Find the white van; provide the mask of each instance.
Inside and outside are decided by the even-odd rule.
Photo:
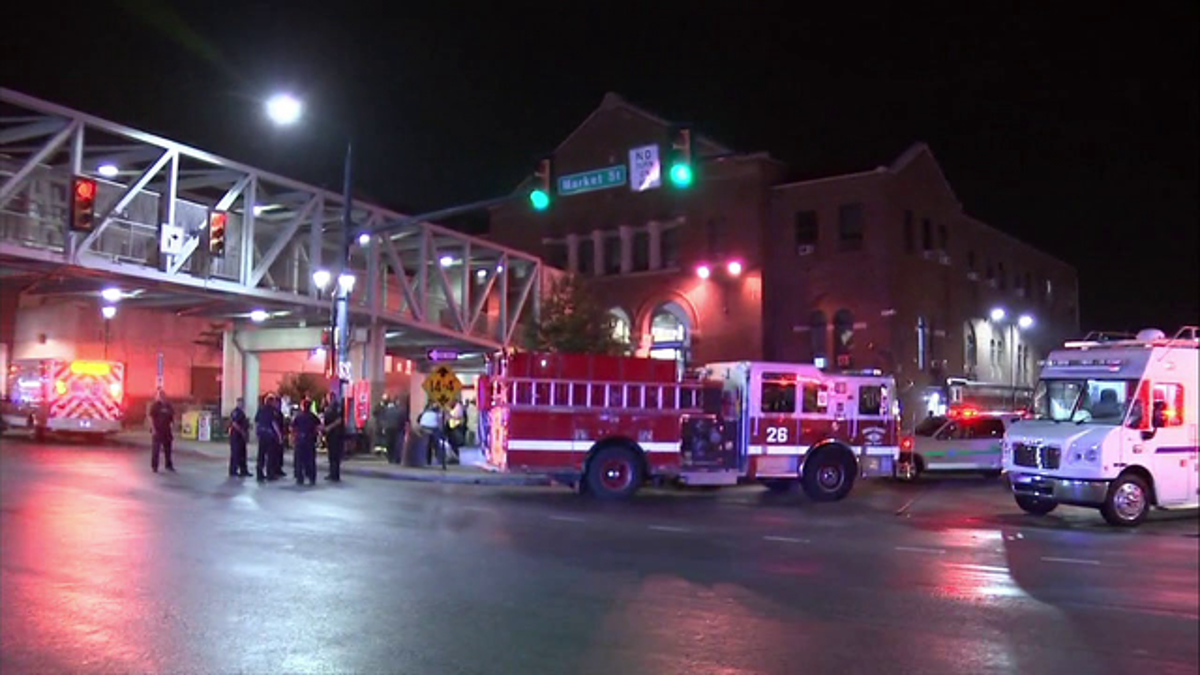
[[[1110,525],[1135,526],[1144,520],[1149,508],[1183,508],[1200,506],[1200,463],[1197,439],[1200,335],[1196,327],[1185,327],[1170,339],[1158,330],[1143,330],[1135,339],[1068,342],[1063,349],[1053,351],[1045,361],[1034,397],[1032,418],[1009,427],[1003,443],[1003,462],[1017,503],[1024,511],[1042,516],[1062,504],[1099,508]]]

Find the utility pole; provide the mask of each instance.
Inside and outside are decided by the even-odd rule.
[[[331,390],[340,401],[344,398],[343,383],[343,374],[350,369],[349,346],[351,330],[348,303],[353,281],[347,281],[351,265],[352,195],[351,191],[352,173],[352,141],[347,141],[344,169],[342,235],[340,246],[340,267],[336,283],[332,295],[333,300],[331,334],[331,362],[333,366],[331,376]]]

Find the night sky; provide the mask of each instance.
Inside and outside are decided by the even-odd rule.
[[[0,84],[265,168],[337,189],[345,138],[356,140],[358,192],[376,201],[411,213],[507,193],[612,90],[664,117],[691,121],[701,132],[742,151],[765,150],[790,165],[796,179],[866,169],[889,162],[915,140],[928,141],[967,212],[1050,252],[1079,268],[1084,329],[1175,328],[1200,316],[1198,283],[1197,2],[1116,4],[1042,3],[948,16],[912,11],[872,12],[853,2],[844,13],[791,2],[793,16],[743,11],[754,3],[728,3],[726,11],[699,10],[719,3],[493,3],[490,10],[471,9],[476,3],[438,3],[439,8],[359,10],[345,0],[334,3],[170,3],[143,1],[75,3],[25,2],[6,7],[0,58]],[[273,131],[261,115],[261,97],[285,87],[304,96],[310,113],[301,129]]]

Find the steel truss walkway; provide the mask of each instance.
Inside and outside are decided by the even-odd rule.
[[[177,296],[199,295],[188,303],[220,306],[227,316],[245,316],[251,307],[265,309],[284,320],[310,321],[326,316],[331,302],[313,280],[313,272],[327,267],[337,276],[343,196],[13,91],[0,88],[0,266],[46,270],[65,267],[69,271],[138,285]],[[554,274],[538,258],[426,222],[409,223],[353,249],[351,268],[357,279],[351,297],[353,313],[387,329],[389,352],[417,354],[430,346],[455,346],[483,351],[502,348],[520,339],[520,327],[536,316],[545,274]],[[73,174],[89,176],[98,182],[95,228],[91,233],[70,232],[68,195]],[[355,229],[372,229],[406,220],[404,215],[374,205],[354,203]],[[227,213],[225,255],[218,258],[209,255],[206,229],[213,211]],[[162,225],[183,228],[184,246],[178,255],[159,253]]]

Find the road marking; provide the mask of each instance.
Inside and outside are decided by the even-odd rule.
[[[586,522],[586,519],[581,517],[576,516],[562,515],[549,515],[548,518],[552,520],[567,522],[571,522],[578,523]]]
[[[493,510],[489,507],[480,506],[472,505],[465,505],[460,508],[465,510],[478,511],[490,511]]]
[[[769,541],[788,543],[810,543],[810,540],[806,539],[783,536],[768,535],[763,537],[764,540]]]
[[[896,546],[894,550],[901,551],[941,555],[945,553],[945,549],[941,549],[918,547]]]
[[[1052,557],[1042,557],[1041,560],[1045,562],[1049,562],[1071,564],[1092,565],[1097,566],[1101,565],[1101,562],[1097,560],[1083,559]]]
[[[681,533],[682,532],[689,532],[688,528],[674,526],[660,525],[649,525],[648,529],[657,531]]]
[[[1007,567],[995,566],[964,563],[944,563],[945,565],[953,567],[978,571],[1009,574],[1011,570]]]

